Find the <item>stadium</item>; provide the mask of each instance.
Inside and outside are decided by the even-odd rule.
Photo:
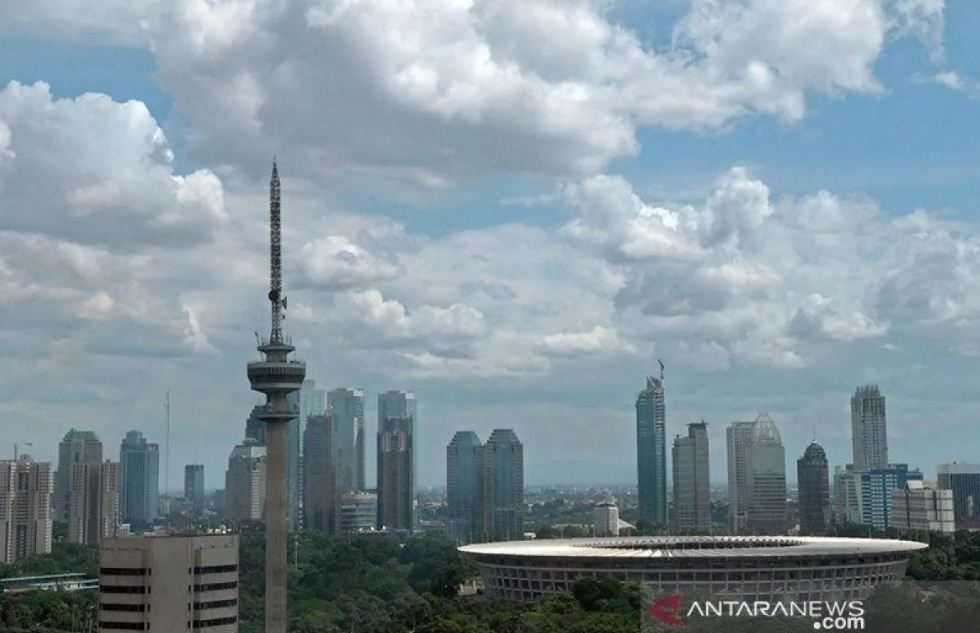
[[[641,584],[657,594],[674,592],[749,601],[865,600],[878,585],[896,582],[904,577],[910,555],[928,547],[924,543],[896,540],[808,537],[695,536],[691,537],[623,537],[517,541],[476,544],[459,547],[459,551],[478,565],[487,596],[526,602],[546,595],[570,592],[576,580],[588,577]]]

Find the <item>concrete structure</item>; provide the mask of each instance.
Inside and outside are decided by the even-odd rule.
[[[330,391],[327,395],[327,409],[333,423],[332,458],[335,465],[337,488],[342,492],[365,489],[364,438],[364,391],[360,389],[339,388]]]
[[[855,468],[859,471],[875,468],[885,468],[889,465],[888,452],[885,396],[881,395],[878,385],[867,385],[857,389],[851,400],[851,414],[853,461]]]
[[[7,578],[0,579],[0,593],[20,593],[34,591],[50,591],[65,592],[88,591],[99,591],[99,578],[87,578],[85,573],[79,572],[68,573],[34,576]]]
[[[786,530],[786,495],[785,452],[779,431],[774,422],[768,415],[762,414],[757,419],[753,427],[752,441],[748,454],[749,491],[748,518],[748,529],[755,534],[784,534]]]
[[[903,579],[910,555],[928,547],[922,543],[894,540],[803,537],[635,537],[516,541],[463,546],[458,550],[477,564],[489,597],[525,601],[548,595],[571,593],[575,581],[582,577],[605,578],[643,585],[656,595],[678,594],[711,596],[711,600],[782,601],[838,601],[866,599],[878,585],[895,583]]]
[[[688,433],[686,437],[676,436],[672,449],[674,510],[671,522],[675,529],[708,533],[711,529],[709,450],[706,422],[688,424]]]
[[[855,469],[853,464],[835,467],[832,494],[832,514],[833,522],[838,525],[851,524],[861,524],[863,520],[863,501],[862,496],[861,473]]]
[[[304,528],[334,534],[338,528],[336,516],[337,500],[336,471],[332,453],[333,428],[331,416],[320,414],[310,416],[307,420],[304,437]]]
[[[264,519],[264,512],[266,495],[267,461],[266,448],[251,439],[247,439],[244,443],[235,447],[230,454],[225,481],[225,492],[224,515],[227,520],[234,523],[245,521],[260,521]]]
[[[909,480],[904,487],[895,491],[892,496],[891,509],[889,516],[889,525],[903,532],[916,531],[934,531],[950,533],[955,532],[953,490],[929,488],[918,480]]]
[[[482,490],[483,526],[484,535],[491,540],[511,540],[524,537],[523,523],[525,510],[524,495],[524,462],[523,445],[512,429],[495,429],[483,447],[483,486]]]
[[[478,436],[473,431],[458,431],[447,447],[447,482],[448,528],[449,536],[459,544],[480,541],[483,534],[482,506],[483,484],[483,446]]]
[[[919,481],[923,479],[921,471],[910,470],[907,464],[893,464],[885,468],[868,469],[861,472],[862,510],[862,524],[871,526],[879,530],[886,530],[890,525],[890,518],[892,498],[895,491],[904,488],[909,481]]]
[[[286,437],[286,470],[288,531],[293,531],[299,528],[300,498],[302,488],[301,419],[301,405],[300,390],[287,395],[287,400],[290,410],[294,417],[288,422]]]
[[[68,542],[91,545],[98,545],[105,538],[114,536],[121,522],[120,499],[120,466],[118,462],[107,461],[100,464],[74,463],[70,477],[72,488],[69,492],[70,504],[68,516]]]
[[[50,463],[34,462],[29,455],[20,455],[16,461],[0,461],[0,563],[9,564],[39,554],[50,553],[52,544],[52,497],[54,490],[54,480]]]
[[[346,534],[370,532],[374,530],[377,513],[377,495],[369,492],[348,492],[340,495],[338,512],[339,520],[339,531]]]
[[[159,514],[159,448],[157,444],[148,443],[141,432],[133,430],[126,433],[120,447],[120,504],[123,521],[131,523],[151,523],[156,520]]]
[[[639,393],[636,401],[638,496],[640,520],[656,525],[667,525],[666,467],[667,453],[666,445],[664,376],[662,363],[660,378],[648,377],[645,389]]]
[[[103,445],[94,432],[71,429],[64,437],[59,446],[59,455],[58,468],[55,478],[54,520],[60,522],[68,521],[71,502],[70,497],[71,491],[75,486],[72,480],[73,466],[80,463],[99,466],[103,460]]]
[[[603,502],[595,506],[593,510],[593,528],[594,536],[599,537],[604,537],[619,536],[620,524],[619,513],[618,508],[615,503],[609,502]]]
[[[826,535],[830,522],[830,492],[829,467],[825,451],[818,443],[812,442],[807,448],[801,458],[797,460],[797,477],[799,493],[800,533],[804,535]]]
[[[751,446],[755,421],[734,421],[726,428],[726,436],[728,480],[729,519],[729,526],[733,533],[742,533],[748,530],[748,516],[750,496],[750,475],[748,466],[749,450]]]
[[[204,513],[206,503],[205,480],[205,476],[204,465],[200,464],[185,465],[184,488],[184,497],[191,506],[193,514],[199,516]]]
[[[99,631],[108,633],[123,630],[157,631],[171,633],[198,631],[210,633],[238,633],[239,562],[237,534],[212,536],[159,536],[111,538],[104,541],[100,550]]]
[[[270,187],[270,290],[268,296],[271,306],[271,330],[269,338],[260,342],[258,349],[265,359],[248,363],[247,374],[252,390],[265,394],[266,403],[258,417],[265,423],[266,469],[265,519],[266,557],[265,633],[286,633],[287,621],[287,545],[289,521],[287,474],[287,437],[289,424],[298,414],[290,404],[289,396],[301,388],[306,372],[305,363],[289,360],[289,356],[295,349],[283,332],[281,321],[288,301],[282,293],[280,183],[277,167],[274,162]]]
[[[414,394],[401,391],[389,391],[378,396],[377,472],[378,508],[378,528],[413,530],[415,526],[416,447],[417,415],[417,404]]]
[[[938,467],[938,488],[952,491],[953,495],[954,511],[955,520],[957,529],[980,529],[980,465],[960,463],[943,464]]]

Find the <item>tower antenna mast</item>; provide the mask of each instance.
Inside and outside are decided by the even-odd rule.
[[[281,323],[288,300],[282,294],[281,251],[281,217],[280,194],[280,181],[278,173],[277,163],[274,159],[270,188],[270,285],[269,298],[271,305],[271,327],[270,344],[284,343]]]

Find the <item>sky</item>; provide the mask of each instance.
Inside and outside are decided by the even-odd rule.
[[[171,488],[178,488],[185,463],[205,463],[208,488],[223,487],[225,465],[258,395],[249,391],[244,365],[257,357],[254,333],[268,331],[268,179],[273,155],[282,171],[287,329],[317,386],[365,388],[369,438],[376,432],[376,394],[394,388],[417,393],[420,485],[445,483],[445,447],[455,431],[513,428],[523,441],[528,484],[636,481],[635,397],[661,358],[666,365],[667,437],[702,419],[709,423],[712,480],[725,481],[724,427],[769,412],[783,433],[789,479],[795,479],[795,461],[816,437],[834,465],[850,462],[849,398],[859,384],[878,383],[887,399],[891,461],[911,463],[933,479],[937,463],[980,460],[980,402],[975,385],[980,354],[980,47],[980,4],[934,0],[106,0],[40,0],[0,4],[0,437],[41,459],[56,459],[58,441],[71,427],[96,430],[113,458],[125,431],[136,428],[163,445],[165,393],[172,392]]]

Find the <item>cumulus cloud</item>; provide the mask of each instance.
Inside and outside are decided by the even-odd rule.
[[[328,289],[342,289],[367,286],[399,276],[400,270],[396,263],[374,254],[343,236],[330,235],[307,243],[301,248],[301,269],[305,276],[302,282]]]
[[[539,343],[539,347],[545,355],[575,357],[573,356],[636,351],[634,347],[630,344],[621,340],[618,333],[614,330],[601,326],[596,326],[590,330],[582,332],[565,332],[544,336]]]

